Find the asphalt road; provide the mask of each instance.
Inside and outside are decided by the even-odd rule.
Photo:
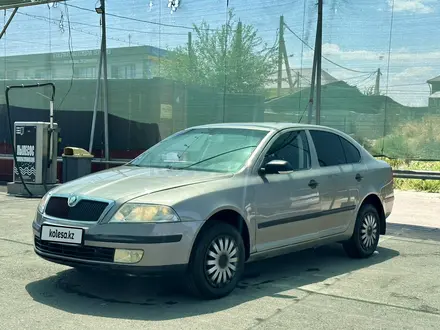
[[[38,201],[8,197],[0,192],[0,329],[250,329],[440,329],[440,219],[440,195],[405,192],[397,192],[394,212],[390,219],[388,235],[383,237],[374,256],[367,260],[354,260],[347,258],[339,245],[335,245],[297,253],[249,265],[244,278],[232,295],[220,300],[201,302],[185,295],[181,281],[176,278],[151,279],[104,277],[84,275],[72,269],[41,260],[33,252],[31,227],[34,211]]]

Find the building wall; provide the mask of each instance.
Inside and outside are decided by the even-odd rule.
[[[14,80],[18,79],[23,80],[39,80],[68,79],[72,79],[72,68],[74,72],[73,77],[77,79],[96,79],[98,75],[98,70],[100,51],[99,49],[82,51],[53,53],[12,56],[0,58],[0,80],[5,79]],[[164,50],[148,46],[130,47],[113,48],[107,50],[108,76],[111,79],[132,79],[153,78],[154,69],[161,57],[165,56],[167,52]]]

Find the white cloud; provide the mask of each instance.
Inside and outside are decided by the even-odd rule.
[[[336,44],[329,44],[327,43],[322,45],[322,52],[324,56],[339,63],[342,61],[366,61],[370,62],[375,61],[378,63],[386,63],[388,59],[388,52],[378,52],[366,50],[343,50]],[[428,66],[434,62],[440,66],[440,51],[424,52],[412,52],[402,48],[397,50],[392,50],[390,58],[391,66],[398,64],[398,65],[405,64],[412,66]],[[309,58],[313,58],[313,51],[310,51],[305,54],[305,57]]]
[[[431,76],[434,74],[435,70],[433,67],[428,66],[425,66],[421,67],[414,67],[408,68],[400,72],[395,74],[391,77],[389,77],[393,80],[405,80],[412,79],[420,77]],[[425,79],[425,81],[427,80],[429,79]]]
[[[390,61],[390,75],[388,81],[389,89],[387,94],[397,101],[403,104],[413,106],[427,106],[429,95],[429,86],[426,81],[440,74],[440,51],[424,52],[413,52],[402,48],[392,51]],[[343,50],[338,44],[323,44],[323,55],[336,63],[351,69],[362,71],[371,72],[375,71],[380,66],[382,70],[381,85],[381,91],[386,92],[388,54],[385,52],[378,52],[367,50]],[[360,90],[374,84],[375,74],[369,78],[367,74],[363,77],[359,77],[361,74],[339,68],[328,62],[323,59],[323,68],[338,79],[346,80],[349,83],[359,84]],[[311,59],[314,53],[310,51],[305,54],[307,58]]]
[[[394,0],[394,9],[397,12],[403,12],[407,11],[408,12],[419,13],[423,14],[432,13],[434,10],[434,8],[428,4],[435,2],[431,0]],[[388,4],[392,8],[393,0],[388,0]]]

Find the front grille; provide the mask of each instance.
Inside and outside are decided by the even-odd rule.
[[[39,237],[35,236],[35,247],[40,251],[58,256],[62,256],[75,258],[85,260],[107,262],[114,262],[114,257],[115,249],[111,248],[98,247],[88,246],[84,246],[66,245],[57,243],[42,241]]]
[[[80,200],[75,206],[71,207],[68,206],[68,199],[64,197],[51,197],[48,202],[45,212],[47,215],[55,217],[62,219],[91,222],[96,222],[101,216],[104,211],[108,205],[108,203],[99,201],[87,200]]]

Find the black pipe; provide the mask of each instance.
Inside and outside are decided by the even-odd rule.
[[[33,197],[33,195],[27,186],[23,178],[22,172],[17,164],[17,157],[14,139],[13,127],[10,114],[9,93],[10,89],[26,89],[43,87],[48,86],[52,86],[52,91],[51,102],[53,102],[55,97],[55,93],[56,89],[54,83],[45,83],[41,84],[37,84],[29,85],[19,85],[7,86],[5,92],[6,103],[8,120],[8,124],[13,152],[13,156],[15,164],[14,164],[17,169],[21,182],[29,195],[29,197]],[[46,163],[46,167],[43,173],[44,175],[43,184],[47,193],[46,180],[46,172],[49,165],[48,158],[47,156]],[[49,136],[49,140],[52,133],[50,129]]]

